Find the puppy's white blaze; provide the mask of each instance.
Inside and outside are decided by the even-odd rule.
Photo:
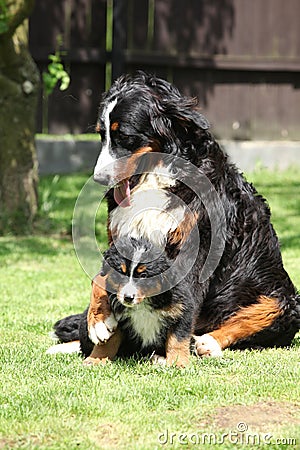
[[[71,342],[58,344],[50,347],[46,352],[46,354],[50,354],[52,355],[60,353],[64,354],[79,353],[80,351],[80,342],[78,341],[73,341]]]
[[[101,174],[107,174],[113,177],[113,164],[116,160],[110,153],[111,148],[110,127],[110,114],[113,110],[117,103],[117,98],[110,103],[108,105],[104,114],[104,120],[106,133],[104,142],[102,144],[102,148],[95,167],[94,170],[94,175]]]
[[[152,344],[157,343],[158,337],[160,333],[164,323],[161,316],[159,312],[151,309],[143,302],[142,303],[128,311],[128,316],[130,319],[128,325],[135,334],[141,338],[142,342],[142,346],[145,347]]]
[[[131,267],[131,271],[130,275],[132,278],[133,274],[133,273],[137,265],[140,261],[141,257],[144,253],[146,250],[146,248],[142,247],[137,249],[136,249],[133,256],[132,261],[133,263]]]

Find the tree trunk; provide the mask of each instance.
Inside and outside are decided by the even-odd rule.
[[[37,161],[34,140],[36,106],[37,108],[37,97],[40,80],[38,70],[28,51],[27,24],[23,21],[14,32],[0,35],[0,234],[8,231],[18,233],[31,231],[33,219],[37,211],[37,184],[38,180],[37,171]]]

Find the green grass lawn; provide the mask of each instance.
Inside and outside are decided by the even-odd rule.
[[[44,351],[52,344],[49,334],[55,321],[65,315],[82,311],[89,301],[90,281],[77,261],[70,234],[73,209],[78,194],[87,179],[85,175],[42,178],[40,185],[41,210],[36,235],[32,237],[0,237],[1,334],[0,359],[1,394],[0,403],[0,449],[115,449],[206,448],[229,449],[238,448],[295,449],[300,447],[299,418],[299,370],[300,338],[296,338],[291,349],[236,352],[226,350],[222,359],[212,360],[192,358],[190,367],[184,370],[151,366],[148,362],[132,360],[119,360],[104,367],[83,367],[81,359],[76,355],[47,356]],[[259,171],[248,176],[262,194],[267,197],[273,213],[273,222],[280,238],[285,266],[295,284],[300,288],[300,171],[295,169],[282,173]],[[97,233],[102,245],[105,249],[105,216],[103,207],[99,213]]]

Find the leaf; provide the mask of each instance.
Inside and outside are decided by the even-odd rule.
[[[70,82],[70,78],[68,74],[66,72],[65,75],[62,79],[60,87],[61,92],[62,91],[66,90],[69,86]]]
[[[50,95],[53,91],[58,82],[61,81],[59,88],[62,91],[67,89],[70,83],[70,78],[67,72],[65,71],[63,63],[61,61],[60,52],[57,51],[54,55],[50,54],[48,58],[51,61],[48,66],[48,72],[43,72],[43,80],[45,92]]]
[[[3,34],[7,32],[9,28],[7,24],[0,19],[0,34]]]

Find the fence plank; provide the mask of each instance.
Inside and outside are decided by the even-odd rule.
[[[30,48],[41,70],[46,67],[48,54],[55,50],[57,35],[62,35],[67,52],[65,60],[71,71],[71,85],[65,93],[56,90],[49,102],[50,132],[86,132],[93,123],[100,95],[105,86],[105,65],[112,60],[114,78],[123,71],[130,72],[142,69],[155,73],[175,83],[185,94],[198,96],[206,114],[213,124],[215,132],[222,137],[241,139],[266,138],[278,139],[283,138],[300,139],[300,29],[299,25],[300,9],[300,0],[243,0],[114,0],[115,6],[121,5],[123,9],[117,19],[122,28],[115,23],[115,37],[112,52],[106,50],[106,16],[107,0],[62,0],[58,2],[39,0],[30,22]],[[42,122],[39,117],[39,131]]]

